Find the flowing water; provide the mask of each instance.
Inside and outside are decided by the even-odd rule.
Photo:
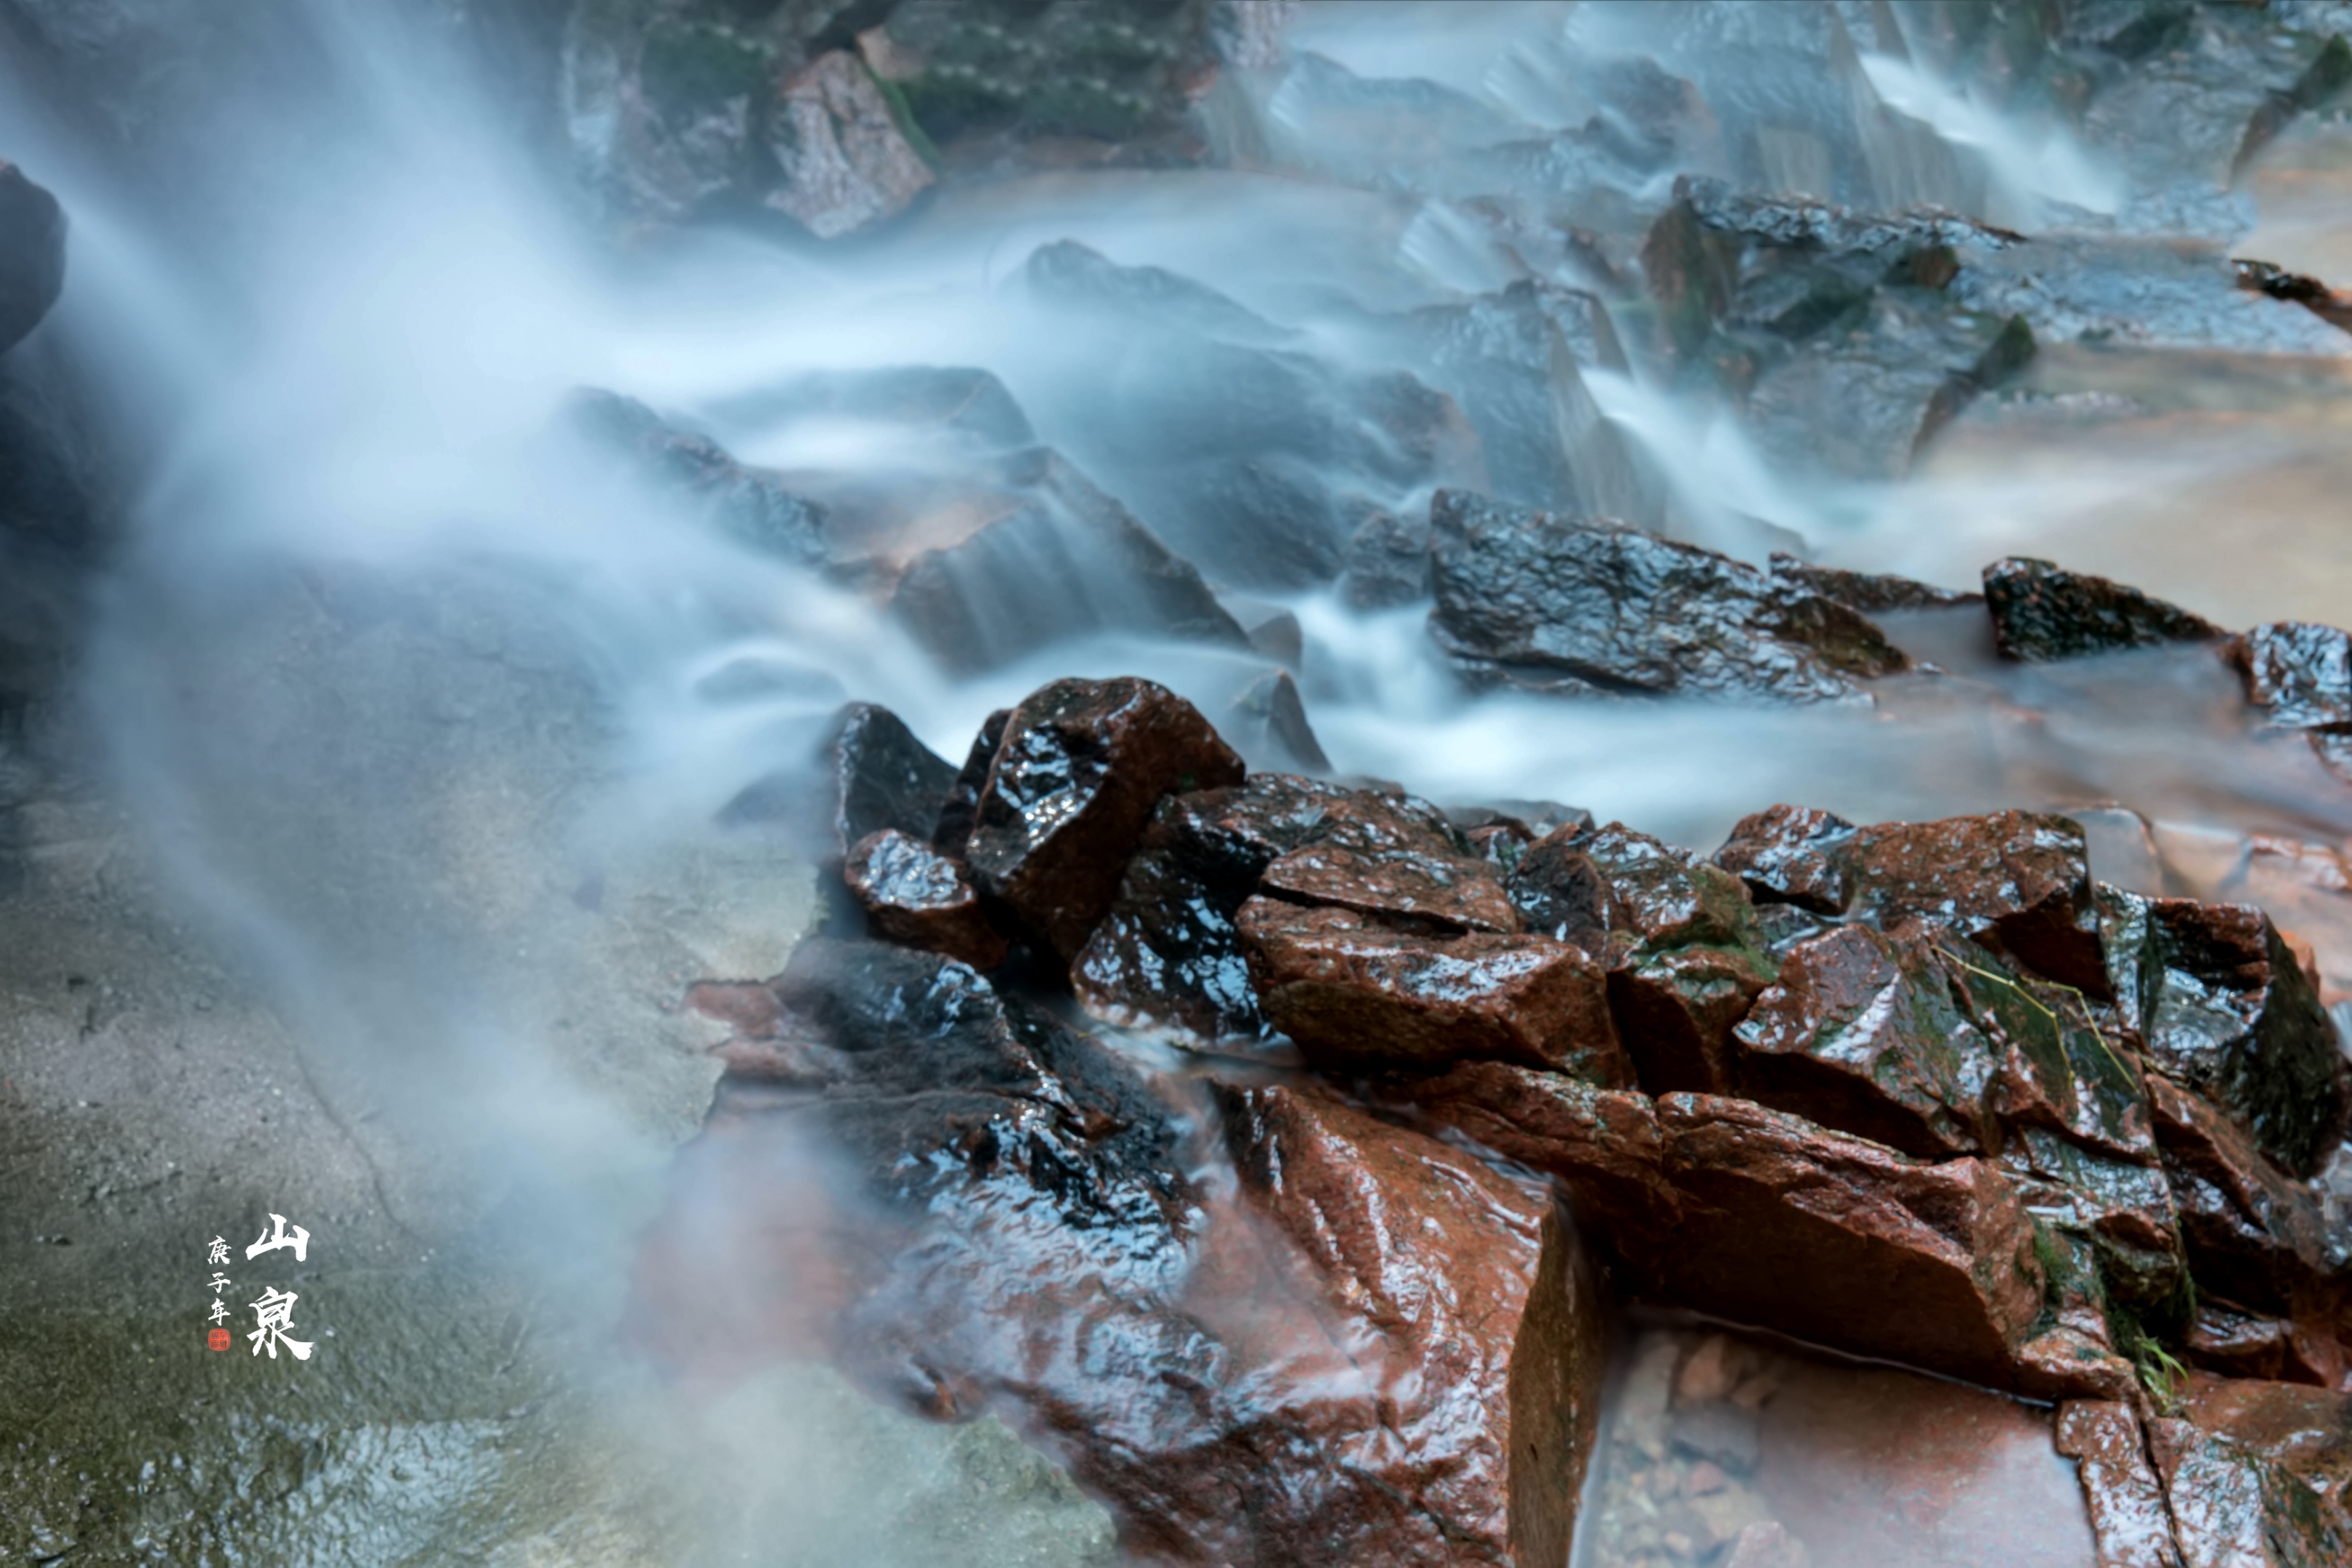
[[[1704,852],[1742,814],[1787,800],[1871,821],[2019,807],[2082,810],[2111,880],[2262,903],[2315,947],[2331,1000],[2352,996],[2352,792],[2299,742],[2258,733],[2221,663],[2194,647],[2032,668],[2000,664],[1974,611],[1894,615],[1889,632],[1948,674],[1888,683],[1871,706],[1596,704],[1465,689],[1426,632],[1426,602],[1361,610],[1331,584],[1328,541],[1217,530],[1186,488],[1264,410],[1220,407],[1219,379],[1276,350],[1327,377],[1406,371],[1458,394],[1467,373],[1394,324],[1528,280],[1600,291],[1631,354],[1547,369],[1570,479],[1538,503],[1591,503],[1759,563],[1772,549],[1964,589],[1997,556],[2027,553],[2124,580],[2223,623],[2345,619],[2352,552],[2341,518],[2352,344],[2313,315],[2230,287],[2226,257],[2251,254],[2328,278],[2352,272],[2352,134],[2307,116],[2235,183],[2205,116],[2236,125],[2334,16],[2311,5],[2242,28],[2285,64],[2252,81],[2242,58],[2154,62],[2084,121],[1998,96],[1937,52],[1929,6],[1440,5],[1314,5],[1290,23],[1284,61],[1230,70],[1202,107],[1222,168],[1038,172],[948,185],[908,218],[831,248],[723,225],[611,243],[580,220],[446,37],[375,7],[319,8],[310,41],[334,134],[268,100],[241,104],[252,171],[190,256],[72,125],[0,101],[0,147],[57,190],[75,221],[70,286],[48,334],[89,371],[142,455],[128,545],[103,592],[85,682],[111,787],[153,842],[171,898],[257,971],[316,1051],[330,1096],[384,1112],[376,1160],[582,1273],[621,1274],[647,1187],[709,1081],[597,1045],[593,971],[648,965],[664,981],[771,973],[809,910],[804,883],[709,825],[748,786],[800,763],[813,727],[846,697],[882,702],[952,759],[988,713],[1059,674],[1149,674],[1219,720],[1278,662],[1289,664],[1333,774],[1391,779],[1434,800],[1560,800]],[[1688,171],[1885,210],[1932,203],[2025,233],[2023,246],[1970,260],[1984,309],[2028,311],[2042,349],[2023,382],[1968,409],[1906,474],[1826,473],[1667,376],[1630,274],[1641,231]],[[880,580],[985,519],[1009,451],[1050,446],[1194,562],[1244,622],[1296,615],[1295,657],[1136,633],[1115,563],[999,600],[961,651],[880,610],[873,594],[712,529],[697,506],[599,459],[570,423],[578,388],[618,391],[819,499]],[[1026,430],[809,413],[809,376],[899,366],[980,367],[1003,385]],[[1345,404],[1306,484],[1402,517],[1423,508],[1445,465],[1403,462]],[[1117,320],[1037,283],[1032,256],[1064,240],[1205,287]],[[707,1504],[776,1484],[732,1473],[700,1479],[697,1552],[754,1562],[831,1481],[787,1488],[782,1513]],[[1641,142],[1621,85],[1646,70],[1689,82],[1704,109],[1641,158],[1562,131],[1605,124]],[[1100,1552],[1099,1524],[1045,1479],[1024,1481],[1071,1514],[1070,1552]],[[603,907],[671,937],[589,937],[581,920]],[[583,1519],[611,1501],[575,1476]]]

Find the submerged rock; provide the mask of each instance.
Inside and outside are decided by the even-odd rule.
[[[1312,1065],[1339,1072],[1412,1067],[1437,1070],[1465,1058],[1503,1060],[1562,1071],[1608,1088],[1631,1086],[1634,1077],[1612,1020],[1604,971],[1579,948],[1544,937],[1477,934],[1441,938],[1387,930],[1350,910],[1303,908],[1260,897],[1244,905],[1237,921],[1254,984],[1268,1019],[1297,1044]]]
[[[978,794],[966,858],[980,888],[1066,961],[1076,955],[1114,899],[1124,866],[1160,800],[1167,794],[1241,783],[1244,765],[1192,706],[1155,684],[1129,676],[1105,681],[1063,680],[1041,688],[1012,711]]]
[[[1431,627],[1441,645],[1471,677],[1566,695],[1626,696],[1694,695],[1794,702],[1861,699],[1864,681],[1908,669],[1909,662],[1870,622],[1832,600],[1781,591],[1765,573],[1725,556],[1647,535],[1602,519],[1571,517],[1508,506],[1455,491],[1442,491],[1432,503],[1435,607]]]
[[[63,287],[67,225],[63,211],[53,193],[26,177],[18,166],[0,158],[0,353],[13,347],[38,326],[57,299]]]
[[[2268,723],[2283,728],[2305,731],[2321,762],[2341,777],[2352,779],[2352,632],[2310,622],[2274,622],[2257,627],[2231,641],[2225,654],[2240,673],[2248,702],[2264,711]]]
[[[993,497],[992,517],[962,538],[916,553],[897,580],[889,604],[895,617],[948,668],[969,673],[999,667],[1057,640],[1098,633],[1164,637],[1246,648],[1247,638],[1203,582],[1198,570],[1056,454],[1040,448],[1006,465],[1006,486]]]
[[[644,404],[609,392],[586,388],[574,396],[572,411],[575,425],[609,449],[622,455],[643,480],[697,503],[718,528],[751,548],[803,566],[826,560],[824,508],[793,490],[782,475],[740,465],[710,438],[670,425]]]
[[[1996,645],[2004,658],[2038,663],[2176,643],[2218,640],[2227,632],[2200,617],[2105,578],[2065,570],[2046,560],[2007,557],[1984,568],[1985,599],[1992,619]]]

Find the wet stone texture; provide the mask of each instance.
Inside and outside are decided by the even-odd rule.
[[[964,867],[934,851],[926,841],[897,830],[885,830],[858,841],[845,862],[844,879],[864,910],[870,932],[886,940],[941,954],[985,970],[995,968],[1007,956],[1007,943],[990,925]]]
[[[1861,830],[1844,852],[1853,912],[1889,930],[1912,919],[1950,925],[1962,935],[2005,952],[2038,973],[2095,997],[2105,997],[2108,985],[2092,890],[2085,841],[2080,826],[2064,818],[2015,810],[1917,824],[1892,823]]]
[[[1049,685],[1013,710],[980,790],[966,859],[981,889],[1066,961],[1076,954],[1116,895],[1122,869],[1160,798],[1171,793],[1241,783],[1244,766],[1192,706],[1150,682],[1123,677],[1107,681],[1066,680]]]
[[[2260,1147],[2292,1175],[2309,1176],[2336,1143],[2343,1114],[2342,1063],[2335,1027],[2320,1003],[2315,988],[2267,916],[2252,906],[2158,898],[2146,902],[2146,944],[2137,961],[2140,995],[2133,999],[2152,1064],[2227,1110]]]
[[[2308,622],[2274,622],[2257,627],[2231,641],[2225,654],[2240,674],[2247,700],[2274,727],[2305,733],[2318,759],[2341,777],[2352,778],[2352,751],[2347,751],[2346,737],[2352,734],[2352,635],[2336,628]]]
[[[1578,947],[1539,936],[1470,935],[1444,938],[1393,932],[1346,908],[1307,909],[1261,897],[1244,906],[1237,921],[1255,987],[1271,1022],[1293,1040],[1314,1066],[1336,1071],[1415,1065],[1436,1069],[1461,1059],[1493,1059],[1559,1071],[1608,1088],[1630,1087],[1634,1075],[1610,1017],[1605,973]]]
[[[2007,557],[1984,568],[1985,600],[1992,620],[1996,645],[2003,657],[2022,662],[2039,663],[2177,643],[2218,640],[2227,633],[2201,618],[2105,578],[2065,570],[2046,560]]]
[[[1687,695],[1798,703],[1864,700],[1866,680],[1906,670],[1910,662],[1865,618],[1832,599],[1788,591],[1758,569],[1701,549],[1666,540],[1608,521],[1534,511],[1457,491],[1442,491],[1431,503],[1435,607],[1430,624],[1440,644],[1469,679],[1570,695],[1626,697]]]

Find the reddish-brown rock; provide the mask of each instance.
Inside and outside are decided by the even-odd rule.
[[[2109,994],[2084,835],[2078,825],[2064,818],[2014,810],[1916,824],[1889,823],[1859,829],[1845,856],[1853,911],[1888,929],[1915,919],[1953,926],[1963,935],[2006,952],[2032,970],[2098,998]]]
[[[1698,1309],[1859,1354],[1875,1355],[1994,1386],[2011,1385],[2013,1356],[2042,1309],[2044,1282],[2030,1218],[2011,1185],[1996,1166],[1976,1157],[1928,1164],[1760,1106],[1715,1096],[1672,1094],[1656,1103],[1667,1175],[1681,1198],[1682,1223],[1662,1268],[1670,1294]]]
[[[1954,994],[1948,958],[1930,939],[1890,936],[1863,925],[1841,925],[1787,952],[1779,977],[1733,1032],[1739,1085],[1753,1100],[1927,1159],[1998,1149],[1987,1100],[2000,1064],[1992,1044],[1969,1018]]]
[[[2253,1143],[2291,1174],[2308,1176],[2328,1156],[2340,1134],[2343,1111],[2336,1033],[2310,979],[2266,915],[2251,905],[2200,904],[2186,898],[2147,901],[2147,935],[2142,960],[2141,1029],[2153,1066],[2223,1107],[2252,1136]]]
[[[2346,1361],[2332,1323],[2252,1314],[2210,1299],[2200,1301],[2180,1352],[2188,1364],[2235,1379],[2252,1379],[2334,1389],[2343,1380]]]
[[[1153,683],[1129,676],[1101,681],[1066,679],[1039,689],[1012,711],[980,790],[966,859],[979,886],[1066,961],[1075,956],[1114,898],[1123,869],[1157,802],[1169,793],[1239,784],[1244,765],[1191,705]]]
[[[1270,1029],[1249,977],[1234,920],[1276,857],[1318,835],[1335,809],[1355,809],[1347,791],[1312,779],[1259,772],[1241,786],[1179,794],[1161,800],[1122,877],[1118,896],[1071,967],[1073,989],[1090,1013],[1120,1025],[1177,1031],[1202,1043],[1262,1038]]]
[[[1728,1052],[1729,1033],[1776,972],[1743,885],[1728,873],[1644,834],[1615,824],[1565,826],[1528,850],[1512,880],[1512,895],[1532,925],[1576,940],[1610,966],[1612,1006],[1643,1087],[1652,1092],[1728,1091],[1733,1082]]]
[[[2243,1308],[2293,1313],[2299,1297],[2307,1302],[2330,1274],[2323,1213],[2309,1188],[2285,1176],[2261,1155],[2235,1124],[2208,1102],[2152,1073],[2147,1080],[2165,1171],[2170,1183],[2191,1268],[2200,1290]]]
[[[867,835],[851,849],[844,867],[845,882],[865,912],[870,932],[887,940],[946,955],[985,971],[1003,963],[1007,954],[1006,941],[989,924],[963,865],[938,852],[923,841],[894,829]]]
[[[1268,864],[1261,881],[1263,891],[1297,903],[1341,907],[1400,923],[1437,930],[1511,933],[1521,927],[1496,865],[1473,852],[1436,808],[1411,798],[1356,791],[1333,803],[1312,838]]]
[[[2223,1378],[2195,1377],[2182,1413],[2201,1430],[2232,1440],[2295,1476],[2327,1502],[2340,1525],[2352,1524],[2352,1394],[2288,1383]]]
[[[1782,804],[1741,819],[1713,859],[1716,864],[1741,877],[1757,901],[1788,903],[1819,914],[1834,915],[1843,912],[1849,898],[1842,852],[1856,831],[1853,824],[1826,810]]]
[[[2059,1452],[2077,1461],[2080,1481],[2098,1545],[2098,1568],[2182,1568],[2162,1487],[2148,1456],[2139,1419],[2132,1405],[2118,1401],[2069,1401],[2059,1407],[2054,1438]]]
[[[1265,1015],[1318,1066],[1344,1071],[1419,1066],[1434,1070],[1465,1058],[1487,1058],[1560,1071],[1606,1088],[1631,1087],[1633,1073],[1612,1022],[1604,972],[1578,947],[1538,936],[1470,934],[1447,938],[1397,932],[1346,908],[1308,909],[1261,896],[1243,906],[1237,926]]]
[[[1679,1199],[1664,1173],[1663,1144],[1653,1103],[1642,1093],[1604,1090],[1556,1073],[1537,1071],[1498,1061],[1465,1062],[1439,1077],[1385,1080],[1382,1091],[1409,1102],[1422,1113],[1504,1156],[1554,1177],[1564,1186],[1583,1232],[1643,1289],[1654,1291],[1654,1258],[1667,1247],[1679,1218]]]
[[[1323,1288],[1314,1308],[1335,1345],[1347,1347],[1361,1385],[1289,1393],[1323,1468],[1297,1469],[1292,1518],[1258,1521],[1244,1547],[1233,1517],[1210,1520],[1185,1556],[1223,1562],[1556,1564],[1565,1561],[1598,1421],[1603,1319],[1591,1274],[1578,1262],[1572,1231],[1547,1192],[1508,1180],[1458,1150],[1315,1096],[1286,1088],[1223,1088],[1217,1096],[1244,1197],[1297,1249]],[[1212,1471],[1196,1477],[1204,1502],[1227,1489]]]
[[[2228,1437],[2211,1435],[2184,1418],[2158,1418],[2148,1423],[2148,1448],[2163,1483],[2184,1568],[2338,1568],[2352,1558],[2352,1536],[2313,1489],[2279,1465]]]
[[[2105,578],[2067,570],[2050,562],[2029,558],[2004,558],[1983,569],[1986,604],[1991,618],[1996,646],[2003,657],[2022,662],[2046,662],[2182,642],[2211,641],[2226,635],[2222,629],[2192,613]]]

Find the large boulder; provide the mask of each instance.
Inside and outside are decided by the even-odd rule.
[[[55,303],[63,287],[67,225],[62,208],[52,193],[28,178],[17,165],[0,159],[0,352],[4,352],[32,332]]]
[[[1152,682],[1121,676],[1107,681],[1062,680],[1042,688],[1011,711],[978,791],[965,858],[981,890],[1066,962],[1076,956],[1116,895],[1124,866],[1160,799],[1171,793],[1240,784],[1244,765],[1192,706]]]
[[[2226,635],[2223,630],[2189,612],[2105,578],[2065,570],[2050,562],[2029,558],[2004,558],[1983,569],[1985,600],[1992,620],[1995,644],[2003,657],[2022,662],[2038,663],[2176,643],[2214,641]]]
[[[1630,697],[1687,695],[1793,703],[1860,700],[1869,679],[1904,671],[1910,663],[1869,621],[1842,604],[1810,593],[1790,593],[1757,569],[1717,553],[1645,534],[1605,519],[1534,511],[1457,491],[1440,491],[1431,505],[1435,606],[1430,624],[1441,646],[1470,678],[1565,695]]]

